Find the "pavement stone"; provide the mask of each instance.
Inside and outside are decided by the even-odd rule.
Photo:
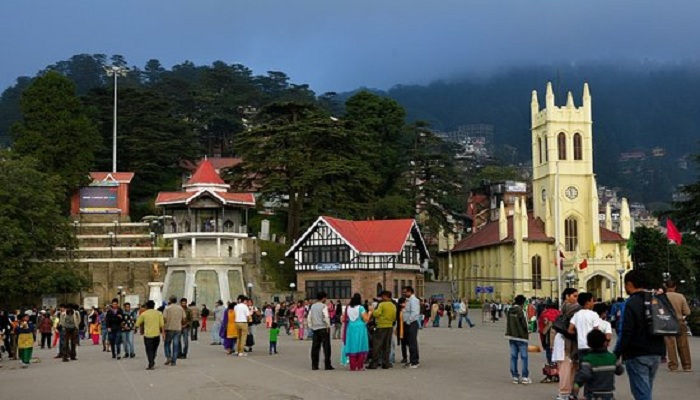
[[[23,370],[18,361],[3,360],[0,364],[0,400],[52,398],[78,400],[106,400],[127,398],[131,400],[260,399],[278,400],[379,399],[480,399],[513,398],[525,400],[553,399],[557,384],[540,384],[544,353],[530,353],[529,364],[532,385],[513,385],[510,380],[508,343],[504,336],[505,324],[500,321],[496,323],[477,323],[476,328],[426,328],[419,332],[421,364],[419,369],[404,369],[397,365],[393,369],[351,372],[339,364],[340,341],[333,340],[333,360],[336,371],[311,371],[309,356],[311,341],[296,341],[282,333],[278,345],[279,355],[269,356],[267,350],[267,329],[257,326],[255,351],[247,357],[226,356],[221,346],[211,346],[208,333],[200,334],[200,340],[191,343],[187,360],[179,360],[176,367],[164,366],[163,344],[160,349],[155,371],[147,371],[142,337],[136,336],[137,354],[135,359],[112,360],[109,353],[103,353],[101,345],[95,346],[86,341],[78,349],[78,360],[66,363],[53,359],[56,350],[34,349],[38,362]],[[700,387],[700,373],[670,373],[663,364],[657,376],[654,393],[657,399],[697,398]],[[627,375],[617,379],[617,400],[631,399]],[[694,362],[700,362],[700,338],[692,337],[690,343]],[[536,335],[531,335],[531,343],[537,341]]]

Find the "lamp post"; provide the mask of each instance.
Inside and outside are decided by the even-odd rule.
[[[294,293],[296,288],[296,284],[293,282],[289,284],[290,290],[290,298],[293,303],[294,300]]]
[[[573,271],[566,274],[566,276],[567,288],[572,286],[574,283],[575,278],[575,274]]]
[[[248,295],[252,300],[253,290],[253,284],[254,283],[250,282],[247,285],[248,291]]]
[[[154,257],[154,249],[156,237],[156,233],[152,231],[150,233],[150,239],[151,253],[151,257]]]
[[[113,254],[114,238],[114,232],[109,231],[111,232],[108,233],[109,237],[110,254],[110,258],[113,258]]]
[[[197,285],[195,282],[193,285],[194,293],[193,297],[193,301],[196,305],[197,299]]]
[[[123,286],[117,286],[119,302],[121,307],[123,303]]]
[[[623,275],[625,271],[625,269],[621,267],[616,270],[618,272],[619,276],[619,283],[620,297],[623,297]]]
[[[112,155],[112,172],[117,172],[117,88],[118,76],[126,76],[129,68],[114,65],[110,67],[104,67],[106,74],[111,77],[114,77],[114,96],[113,119],[113,132]]]
[[[78,235],[79,229],[79,221],[75,220],[74,222],[73,220],[73,224],[75,235]]]

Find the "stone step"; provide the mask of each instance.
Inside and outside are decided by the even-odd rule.
[[[146,247],[150,248],[151,244],[151,237],[147,234],[125,234],[123,235],[116,235],[112,238],[108,235],[77,235],[78,243],[78,248],[111,247]]]
[[[110,232],[118,234],[150,234],[151,230],[149,223],[122,223],[116,225],[112,223],[91,223],[89,224],[75,224],[72,226],[76,235],[97,235],[102,234],[106,235]]]
[[[172,249],[154,248],[151,252],[151,248],[135,247],[116,247],[110,250],[110,247],[97,247],[95,248],[83,248],[75,249],[74,253],[74,257],[82,259],[93,259],[116,258],[128,258],[159,257],[172,257]]]

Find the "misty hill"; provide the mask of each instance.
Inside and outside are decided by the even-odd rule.
[[[665,65],[652,63],[638,65],[591,64],[575,66],[515,68],[486,77],[466,77],[449,81],[440,81],[425,85],[398,85],[382,93],[396,100],[406,109],[409,119],[427,121],[434,130],[451,131],[462,125],[481,123],[495,125],[495,145],[510,145],[518,150],[518,160],[525,162],[531,159],[530,128],[530,102],[532,89],[538,91],[540,105],[544,105],[544,90],[548,81],[553,82],[557,106],[565,105],[567,91],[572,90],[576,105],[580,107],[583,83],[590,83],[593,102],[595,169],[601,184],[622,186],[625,193],[635,200],[647,202],[669,202],[676,185],[690,182],[694,176],[692,163],[687,170],[679,159],[690,154],[697,153],[700,136],[700,96],[700,64]],[[619,161],[623,153],[645,153],[645,158]],[[663,148],[664,154],[657,157],[652,156],[652,148]]]

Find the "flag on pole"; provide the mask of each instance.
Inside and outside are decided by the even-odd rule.
[[[667,232],[667,236],[669,240],[673,242],[674,244],[681,245],[682,240],[682,236],[674,224],[669,218],[666,223]]]
[[[587,259],[583,259],[583,260],[579,265],[579,269],[581,270],[586,269],[588,265],[587,263]]]

